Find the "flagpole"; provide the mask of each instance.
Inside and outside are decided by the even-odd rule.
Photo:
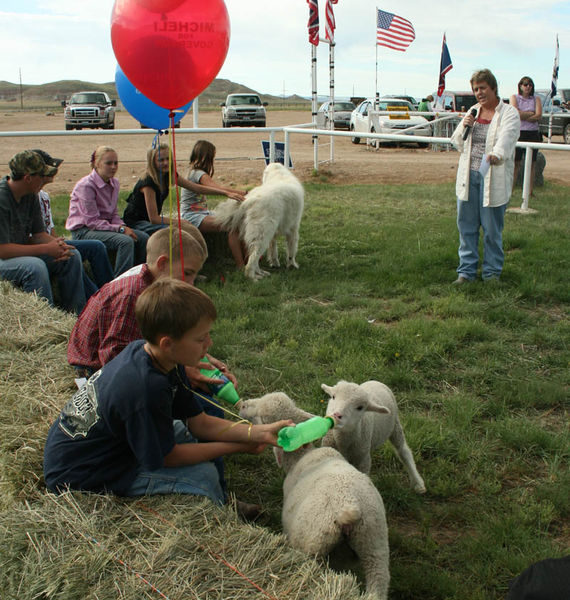
[[[330,121],[329,125],[330,129],[334,131],[334,52],[335,42],[330,40],[329,45],[329,84],[330,102],[329,107]],[[334,136],[330,136],[330,162],[334,163]]]
[[[318,103],[317,94],[317,46],[311,43],[311,68],[312,90],[312,122],[316,128],[317,105]],[[314,169],[318,170],[318,135],[313,135],[312,137],[314,153]]]
[[[379,96],[378,87],[378,41],[376,36],[375,41],[375,109],[378,105]],[[378,20],[378,7],[376,7],[376,16]]]
[[[559,64],[559,46],[558,33],[556,39],[556,47],[552,78],[551,87],[549,94],[551,100],[551,104],[549,117],[548,136],[548,143],[551,143],[552,129],[552,123],[553,115],[552,111],[553,105],[553,98],[556,94],[557,88],[557,83]]]

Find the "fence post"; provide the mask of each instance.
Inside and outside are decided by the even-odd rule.
[[[507,212],[521,214],[527,214],[536,213],[537,211],[528,207],[531,186],[532,172],[532,157],[533,147],[527,146],[525,150],[525,160],[523,176],[522,201],[520,208],[513,207],[507,209]]]
[[[284,164],[289,170],[289,161],[288,159],[289,155],[290,141],[289,132],[285,130],[284,137]]]
[[[269,156],[269,163],[271,163],[275,162],[275,133],[272,129],[272,131],[270,131],[270,137]]]
[[[521,211],[526,212],[529,210],[528,206],[530,194],[532,174],[532,155],[533,149],[527,146],[525,154],[525,163],[524,168],[523,181],[522,200]]]

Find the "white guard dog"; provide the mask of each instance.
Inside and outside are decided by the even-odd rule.
[[[246,246],[249,257],[245,269],[245,275],[254,281],[270,274],[259,267],[260,257],[266,253],[269,266],[279,267],[276,237],[280,234],[286,237],[287,245],[287,267],[299,268],[296,259],[299,235],[299,228],[304,205],[304,189],[298,179],[281,163],[271,163],[265,168],[261,185],[254,188],[247,193],[245,201],[241,203],[231,199],[223,202],[215,209],[214,214],[217,223],[227,230],[238,230],[241,238]]]

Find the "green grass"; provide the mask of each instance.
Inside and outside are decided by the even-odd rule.
[[[298,271],[277,270],[259,283],[248,282],[225,261],[209,262],[203,271],[208,280],[199,284],[214,299],[220,315],[213,331],[214,355],[227,361],[238,377],[242,397],[252,397],[282,389],[306,409],[322,415],[325,397],[320,388],[321,382],[381,380],[394,389],[407,437],[429,492],[421,498],[414,494],[392,450],[388,446],[375,452],[371,477],[384,497],[390,530],[392,600],[504,599],[509,580],[533,561],[567,553],[570,546],[570,501],[568,401],[569,380],[568,261],[569,188],[548,184],[536,192],[537,215],[507,215],[504,236],[506,255],[504,274],[499,285],[477,284],[453,287],[457,262],[457,239],[453,185],[340,186],[312,183],[306,185],[306,205],[301,229]],[[233,457],[227,461],[231,489],[246,500],[262,502],[268,510],[264,525],[279,531],[282,480],[269,451],[258,457]],[[67,210],[68,197],[54,198],[54,212],[60,232]]]

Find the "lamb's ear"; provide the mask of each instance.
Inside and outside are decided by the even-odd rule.
[[[334,387],[327,386],[327,385],[323,383],[321,386],[322,390],[326,393],[331,397],[335,396],[334,395],[334,391],[335,391]]]
[[[389,414],[391,413],[390,409],[384,406],[369,398],[369,404],[367,409],[365,409],[369,412],[375,412],[381,414]]]
[[[277,464],[279,468],[282,468],[283,450],[282,448],[278,447],[273,447],[273,450]]]

